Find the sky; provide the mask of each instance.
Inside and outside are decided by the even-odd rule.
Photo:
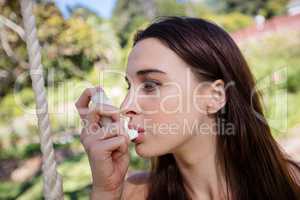
[[[105,18],[109,18],[111,15],[112,10],[116,0],[55,0],[56,5],[59,7],[65,17],[68,17],[67,5],[71,7],[79,4],[85,6],[94,11],[101,16]]]

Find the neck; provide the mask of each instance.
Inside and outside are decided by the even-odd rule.
[[[219,169],[216,160],[216,137],[219,137],[215,134],[198,134],[192,137],[186,142],[176,150],[173,154],[175,158],[180,171],[183,177],[184,184],[187,191],[192,199],[222,199],[222,193],[224,190],[223,178],[221,178]]]

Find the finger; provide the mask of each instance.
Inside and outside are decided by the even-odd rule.
[[[92,120],[97,114],[100,118],[107,117],[108,117],[112,119],[112,122],[115,122],[120,121],[120,116],[121,114],[120,109],[117,108],[111,105],[105,104],[97,104],[95,107],[89,110],[89,117],[91,117],[92,118],[88,120]]]
[[[96,132],[100,127],[99,123],[98,122],[100,118],[98,117],[100,116],[95,116],[92,118],[91,116],[88,120],[87,118],[82,120],[83,124],[83,126],[80,136],[81,141],[83,141],[86,136],[91,135],[91,134]]]
[[[119,146],[118,151],[122,154],[127,153],[129,149],[129,144],[126,140],[126,138],[123,139],[125,139],[125,143],[120,145],[120,148]]]
[[[92,135],[96,134],[99,129],[101,128],[96,119],[95,117],[94,120],[95,121],[89,121],[85,119],[82,121],[87,121],[83,127],[81,131],[80,138],[81,143],[84,144],[86,143],[84,142],[86,139],[86,138],[91,136]]]
[[[89,149],[87,149],[89,159],[91,159],[95,162],[97,160],[99,160],[103,161],[108,159],[112,159],[116,153],[123,154],[127,153],[128,151],[128,146],[123,136],[117,136],[119,137],[114,137],[103,141],[102,140],[101,145],[97,144],[93,144]]]
[[[101,118],[97,115],[91,116],[93,115],[89,115],[89,120],[87,120],[87,123],[82,130],[80,137],[81,142],[85,147],[89,146],[91,141],[102,140],[113,137],[118,135],[122,135],[125,137],[126,141],[129,145],[130,139],[124,128],[124,120],[121,119],[115,122],[107,124],[106,126],[102,127],[100,127],[99,122],[99,118]]]
[[[128,143],[130,142],[130,139],[128,133],[127,133],[125,128],[124,126],[124,122],[123,118],[120,118],[120,120],[112,123],[110,123],[105,126],[100,128],[101,132],[108,132],[109,135],[111,131],[114,132],[115,132],[119,135],[123,135]],[[106,139],[105,135],[104,137],[101,138]]]
[[[84,119],[88,113],[88,106],[91,99],[93,88],[86,88],[82,93],[78,100],[76,101],[75,106],[81,118]]]
[[[88,106],[92,96],[98,91],[103,89],[100,87],[97,87],[93,88],[86,88],[81,95],[77,101],[76,100],[75,106],[77,109],[81,118],[84,119],[86,116],[88,112]]]
[[[118,149],[112,152],[111,157],[114,159],[118,159],[122,156],[128,153],[129,152],[128,143],[124,142],[126,143],[120,145]]]
[[[85,149],[86,146],[84,142],[87,137],[88,137],[88,132],[87,134],[86,128],[82,128],[80,136],[80,141],[81,143],[84,147]]]
[[[124,136],[118,135],[120,136],[110,138],[106,140],[103,140],[102,144],[101,145],[104,151],[109,152],[111,152],[115,150],[124,151],[127,149],[127,145],[126,140]]]
[[[126,132],[124,128],[124,123],[123,125],[122,121],[118,121],[113,123],[112,123],[105,127],[100,128],[102,134],[101,139],[105,140],[105,139],[116,136],[116,135],[120,135],[125,137],[127,143],[131,142],[130,141],[129,135]]]
[[[84,146],[88,146],[91,145],[92,142],[95,142],[108,139],[109,138],[111,138],[120,135],[118,128],[117,129],[116,125],[112,125],[109,127],[105,127],[99,128],[94,132],[95,131],[90,131],[90,134],[88,134],[82,139],[82,143]]]

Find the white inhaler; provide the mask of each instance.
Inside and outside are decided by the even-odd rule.
[[[108,97],[107,97],[105,93],[101,88],[101,90],[96,92],[91,98],[91,105],[92,107],[96,107],[96,104],[100,104],[98,103],[112,105],[112,103]],[[138,131],[134,129],[130,129],[128,128],[129,118],[125,116],[121,116],[122,120],[123,118],[124,126],[124,130],[128,133],[130,140],[134,140],[138,135]],[[102,123],[104,127],[105,126],[110,123],[112,123],[112,119],[109,117],[102,117],[101,121],[101,125]]]

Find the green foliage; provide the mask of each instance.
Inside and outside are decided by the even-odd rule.
[[[40,144],[38,143],[31,143],[33,144],[28,144],[24,149],[23,154],[22,158],[23,157],[27,158],[37,154],[41,153],[40,148]]]
[[[267,99],[268,108],[266,110],[266,114],[268,118],[273,119],[278,117],[283,120],[280,122],[274,122],[274,126],[284,125],[284,121],[287,119],[288,127],[292,127],[300,122],[300,111],[297,106],[299,103],[299,99],[300,89],[299,85],[300,77],[300,38],[299,32],[288,31],[288,32],[275,34],[256,41],[250,41],[241,45],[241,48],[259,84],[264,88],[264,92]],[[276,91],[279,92],[281,91],[287,94],[287,101],[285,105],[279,105],[280,102],[276,102]],[[281,112],[277,112],[287,106],[288,109],[287,116],[279,116]],[[273,88],[276,90],[272,92]]]
[[[130,159],[130,168],[133,170],[146,170],[150,168],[150,165],[149,160],[142,159],[140,156],[138,156],[135,150],[135,147],[132,145],[130,145],[129,149],[131,157],[130,155],[130,157],[131,161]]]
[[[273,35],[257,41],[258,42],[249,42],[245,44],[241,47],[251,66],[255,76],[259,79],[267,75],[272,71],[283,68],[283,67],[287,67],[287,80],[286,87],[289,92],[299,92],[299,87],[300,67],[299,63],[300,63],[300,36],[299,32],[289,32],[274,34]]]
[[[259,14],[263,15],[268,18],[273,17],[271,16],[279,15],[283,14],[286,8],[286,6],[288,2],[287,0],[268,0],[264,1],[258,0],[247,1],[239,0],[223,0],[219,2],[214,0],[215,4],[221,4],[221,9],[227,11],[225,12],[230,12],[237,11],[245,14],[254,16],[255,15]]]
[[[54,69],[57,74],[60,74],[56,80],[55,78],[53,82],[62,81],[66,78],[76,77],[81,78],[96,65],[100,63],[103,64],[115,64],[119,62],[118,58],[119,48],[117,40],[114,36],[110,23],[99,19],[93,14],[82,17],[75,12],[69,19],[59,23],[59,16],[56,20],[51,17],[49,21],[44,21],[50,23],[50,25],[43,23],[42,27],[46,27],[53,25],[59,30],[53,34],[50,32],[40,38],[43,41],[47,41],[45,45],[49,46],[49,48],[45,48],[44,57],[52,59],[45,61],[45,68],[49,70]],[[40,32],[45,33],[41,27]],[[113,52],[116,56],[112,56]]]
[[[177,3],[177,1],[175,0],[155,0],[157,9],[156,15],[159,16],[168,16],[172,15],[185,16],[186,14],[186,8],[187,8],[186,4],[182,3]]]
[[[216,23],[229,32],[234,32],[241,29],[249,26],[253,24],[254,22],[252,18],[246,15],[242,14],[238,12],[231,12],[233,13],[214,15],[216,14],[208,14],[205,16],[204,17]]]
[[[2,182],[0,185],[0,199],[6,200],[10,200],[15,199],[16,196],[20,193],[21,189],[21,184],[10,182]]]
[[[291,65],[296,66],[297,64],[297,67],[290,67],[288,71],[288,72],[287,89],[292,93],[296,93],[300,91],[300,83],[299,85],[300,77],[299,79],[300,75],[300,71],[299,62],[298,62]],[[296,61],[291,61],[294,62]]]
[[[13,117],[17,117],[22,115],[23,113],[22,109],[18,106],[15,100],[15,96],[11,94],[10,94],[6,96],[0,102],[1,113],[0,111],[0,116],[2,123],[5,122],[9,122]]]
[[[126,1],[118,0],[113,10],[112,23],[115,24],[114,28],[119,38],[120,43],[123,48],[127,43],[129,38],[128,37],[133,30],[138,26],[139,26],[151,18],[150,13],[154,11],[154,9],[153,0],[147,1],[150,6],[146,8],[144,5],[143,1],[139,0]]]
[[[58,166],[58,171],[63,177],[64,199],[88,199],[91,186],[91,175],[89,163],[87,157],[80,154],[65,160],[62,164]],[[41,173],[27,183],[19,183],[5,182],[0,184],[0,198],[3,199],[19,199],[24,200],[39,199],[43,199],[42,194],[42,178]],[[8,188],[10,192],[5,192]]]
[[[4,160],[7,159],[18,159],[22,158],[23,154],[23,149],[18,146],[15,146],[11,145],[9,149],[2,149],[0,152],[0,159]]]
[[[300,92],[296,93],[292,93],[288,95],[288,127],[293,127],[296,125],[294,124],[299,124],[300,120],[300,105],[299,107],[300,101]]]
[[[113,24],[116,24],[115,29],[120,40],[121,47],[125,47],[130,40],[130,36],[134,30],[135,30],[140,26],[148,22],[152,21],[155,17],[162,16],[169,16],[174,15],[183,16],[188,15],[200,10],[204,11],[202,3],[199,5],[195,3],[185,2],[179,3],[175,0],[147,0],[149,1],[136,0],[128,1],[118,0],[114,9],[113,14],[113,19],[112,17]]]
[[[12,119],[23,116],[26,112],[26,110],[33,110],[36,108],[33,106],[34,102],[34,96],[33,92],[31,88],[25,88],[19,91],[15,90],[15,92],[7,95],[0,101],[0,117],[1,119],[0,124],[3,123],[8,123],[8,122],[12,123]]]
[[[0,159],[20,159],[20,160],[29,158],[36,155],[41,154],[40,143],[36,143],[32,142],[34,143],[28,143],[30,144],[12,146],[12,147],[7,149],[3,149],[0,153]],[[54,143],[53,145],[54,149],[61,149],[72,148],[72,146],[70,143],[62,144]],[[14,134],[11,135],[15,135],[12,137],[18,137]],[[75,146],[76,142],[74,141],[73,141]]]
[[[40,3],[35,8],[35,13],[37,25],[38,35],[42,49],[44,72],[45,79],[47,84],[49,76],[55,84],[64,80],[75,77],[83,79],[86,73],[94,67],[98,65],[114,65],[119,64],[120,48],[116,37],[112,28],[111,22],[103,20],[90,11],[79,8],[73,11],[73,15],[69,19],[65,20],[56,6],[52,3]],[[13,60],[7,56],[5,52],[1,49],[0,54],[0,72],[3,70],[6,82],[0,87],[0,94],[5,95],[14,84],[20,75],[27,71],[28,66],[25,64],[27,60],[27,54],[24,42],[12,31],[6,28],[4,29],[9,36],[8,41],[18,60]],[[24,87],[30,86],[29,75],[23,82]],[[20,15],[15,20],[21,22]],[[8,4],[4,4],[4,8],[8,8]],[[14,20],[9,18],[10,14],[7,19]]]
[[[33,101],[34,103],[34,94],[32,89],[30,88],[26,88],[22,89],[20,93],[19,92],[17,97],[20,103],[25,106],[28,106],[32,104]]]

